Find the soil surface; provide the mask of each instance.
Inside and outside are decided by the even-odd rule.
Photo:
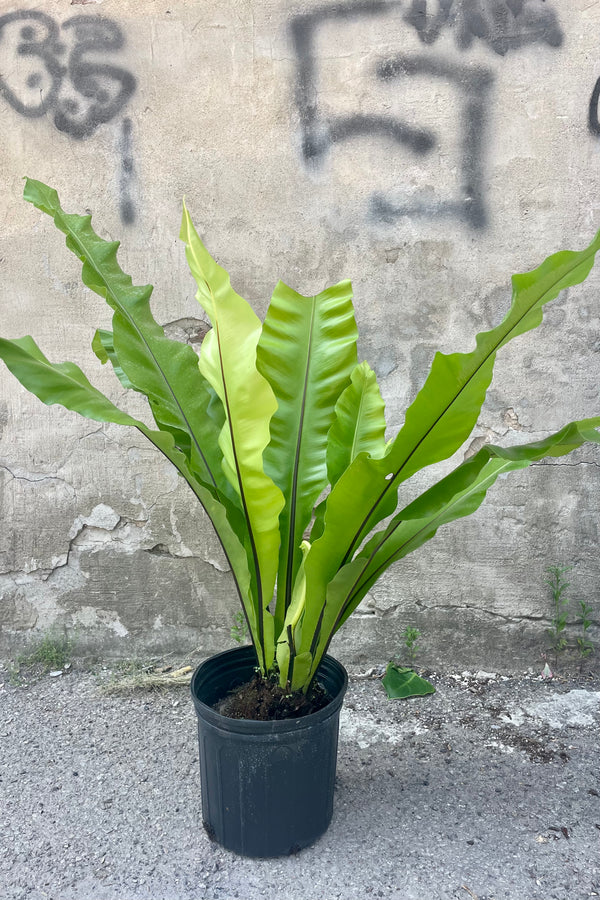
[[[250,681],[236,688],[214,706],[221,715],[237,719],[264,720],[280,720],[290,718],[298,718],[316,712],[326,706],[330,698],[320,684],[314,684],[307,695],[299,691],[289,693],[282,689],[277,681],[255,674]]]
[[[188,688],[117,695],[104,693],[112,672],[83,673],[76,664],[68,674],[13,686],[7,670],[0,674],[0,768],[0,897],[4,900],[271,900],[304,900],[315,897],[333,900],[576,900],[600,896],[600,678],[580,676],[543,681],[536,676],[502,677],[489,673],[429,675],[437,690],[432,696],[403,701],[388,701],[378,677],[351,677],[342,712],[334,813],[330,829],[315,845],[291,857],[262,860],[240,858],[211,842],[202,827],[196,722]]]

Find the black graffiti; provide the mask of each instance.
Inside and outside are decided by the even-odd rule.
[[[386,12],[391,5],[386,0],[369,0],[350,5],[342,4],[323,7],[293,18],[289,27],[297,59],[297,69],[295,99],[299,115],[302,134],[302,152],[305,160],[317,159],[326,153],[331,143],[347,139],[354,134],[364,134],[367,129],[367,124],[362,116],[328,119],[321,116],[318,105],[318,87],[317,66],[314,49],[315,38],[319,26],[328,20],[352,20]],[[403,123],[387,117],[369,117],[369,130],[387,134],[416,150],[421,146],[423,153],[432,139],[428,132],[418,133]]]
[[[110,64],[94,62],[88,58],[90,53],[111,54],[123,48],[124,38],[117,24],[111,20],[80,15],[67,20],[63,25],[63,29],[73,29],[75,44],[69,56],[68,73],[71,83],[84,102],[68,100],[55,113],[55,127],[78,138],[84,138],[93,133],[99,125],[106,123],[116,116],[134,93],[137,79],[125,69]]]
[[[379,221],[390,223],[404,216],[455,217],[476,229],[484,227],[487,221],[484,185],[484,148],[486,132],[487,108],[494,76],[491,71],[481,67],[464,66],[425,56],[406,57],[398,56],[380,62],[375,76],[386,81],[417,77],[442,80],[457,91],[459,98],[460,157],[459,172],[455,183],[441,186],[440,199],[425,199],[417,194],[401,201],[377,193],[371,196],[371,215]],[[325,116],[319,108],[319,85],[315,46],[317,30],[327,20],[357,20],[361,17],[384,14],[393,4],[380,0],[370,2],[328,6],[298,17],[291,24],[292,38],[298,61],[295,96],[301,129],[301,152],[306,162],[317,166],[333,145],[363,135],[390,137],[410,153],[425,157],[443,140],[430,129],[409,124],[398,117],[360,114],[341,116]]]
[[[0,75],[0,92],[12,107],[20,114],[29,117],[41,116],[56,104],[65,69],[57,58],[64,53],[66,48],[59,40],[59,30],[55,22],[45,14],[32,9],[8,14],[0,18],[0,41],[4,40],[5,35],[4,31],[11,23],[26,22],[20,29],[20,42],[16,49],[17,54],[40,61],[40,70],[29,74],[24,85],[18,85],[21,95],[11,87],[6,75]]]
[[[451,199],[425,200],[417,196],[401,203],[391,202],[377,193],[372,197],[371,208],[374,216],[388,223],[405,216],[450,216],[458,218],[474,228],[483,228],[487,223],[484,188],[483,153],[485,143],[487,110],[493,81],[493,73],[486,68],[457,65],[426,56],[398,56],[381,62],[377,70],[378,77],[384,80],[420,76],[440,80],[456,89],[460,98],[460,120],[461,132],[460,169],[456,185],[450,185]],[[447,192],[449,185],[442,185]]]
[[[325,114],[319,104],[319,72],[316,44],[319,29],[327,23],[360,21],[364,17],[382,16],[393,12],[408,26],[414,29],[423,44],[433,45],[445,29],[452,29],[457,47],[466,52],[477,39],[501,56],[537,42],[559,48],[564,36],[555,12],[545,0],[395,0],[363,0],[355,3],[335,3],[295,17],[290,24],[291,37],[297,60],[295,96],[300,128],[301,150],[305,163],[318,166],[335,144],[364,135],[390,137],[407,152],[424,157],[443,142],[443,135],[397,116]],[[453,217],[478,230],[486,225],[484,161],[488,111],[494,76],[489,69],[450,63],[433,57],[400,55],[381,62],[376,71],[377,78],[389,81],[397,79],[400,90],[405,78],[440,79],[457,93],[459,100],[457,122],[460,138],[458,176],[449,184],[439,185],[435,197],[416,195],[394,198],[378,193],[371,196],[371,215],[380,222],[391,223],[403,216]],[[590,128],[600,134],[598,116],[600,78],[590,104]]]
[[[38,117],[52,112],[55,127],[77,139],[83,139],[92,135],[98,127],[116,117],[136,91],[136,78],[125,69],[105,62],[99,62],[94,57],[112,54],[124,48],[124,37],[118,25],[112,20],[99,16],[77,15],[65,21],[60,28],[50,16],[36,10],[23,10],[0,17],[0,54],[3,60],[0,82],[0,93],[16,112],[28,117]],[[7,58],[11,53],[32,63],[26,76],[7,75]]]
[[[590,101],[588,113],[588,123],[590,131],[595,134],[600,134],[600,123],[598,113],[598,106],[600,98],[600,78],[596,81]]]
[[[118,148],[120,161],[119,184],[119,195],[120,217],[124,224],[128,225],[134,223],[136,215],[135,205],[133,197],[133,187],[135,179],[135,171],[132,150],[132,120],[127,117],[123,119]]]
[[[422,42],[426,44],[433,44],[446,27],[453,28],[456,45],[463,50],[469,49],[475,40],[481,40],[499,55],[536,43],[545,43],[552,47],[560,47],[564,38],[555,12],[545,0],[434,0],[411,0],[411,4],[404,16],[405,22],[415,28]]]

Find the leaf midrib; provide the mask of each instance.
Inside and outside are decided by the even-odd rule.
[[[316,310],[316,294],[310,298],[311,304],[311,314],[306,352],[305,370],[303,384],[303,391],[297,430],[296,445],[291,485],[289,515],[284,605],[284,618],[291,602],[293,580],[296,517],[299,469],[302,440],[304,431],[303,427],[306,409],[306,404],[314,333]]]
[[[258,617],[258,625],[260,649],[263,653],[263,664],[266,664],[264,642],[264,617],[262,580],[255,539],[245,493],[241,469],[236,448],[236,443],[232,421],[229,394],[226,381],[225,374],[216,306],[213,306],[215,322],[214,326],[217,342],[220,372],[223,387],[224,403],[226,414],[226,420],[229,430],[236,473],[244,515],[247,525],[257,583]],[[214,299],[214,295],[210,286],[205,279],[205,285]]]
[[[359,426],[361,419],[364,404],[367,391],[367,382],[366,375],[363,379],[362,387],[360,393],[358,410],[354,430],[351,451],[351,462],[357,455],[356,448],[358,444],[359,436]]]
[[[57,372],[61,377],[74,385],[77,390],[92,391],[94,395],[110,405],[116,412],[130,420],[126,425],[132,425],[138,428],[136,420],[120,409],[107,397],[93,385],[89,382],[82,370],[79,370],[87,382],[83,383],[62,368]],[[20,346],[19,349],[29,357],[29,361],[41,366],[45,370],[49,370],[56,374],[58,366],[64,366],[64,363],[53,364],[49,360],[40,358],[31,354]],[[95,420],[104,422],[107,420]]]
[[[257,607],[256,612],[257,620],[259,645],[256,652],[262,652],[263,660],[263,666],[266,670],[266,650],[264,644],[264,615],[262,578],[257,547],[245,493],[232,422],[230,401],[225,374],[220,335],[218,309],[214,292],[211,285],[203,274],[203,267],[197,259],[190,241],[186,240],[186,245],[195,260],[196,268],[200,274],[203,283],[210,296],[214,321],[213,328],[216,340],[221,381],[223,388],[225,414],[226,418],[223,428],[227,425],[231,439],[233,457],[245,521],[247,526],[257,587]]]
[[[365,573],[375,556],[404,520],[399,520],[391,530],[385,534],[384,538],[365,559],[365,564],[361,568],[351,587],[347,593],[346,600],[336,619],[330,637],[330,641],[336,631],[340,622],[353,599],[355,593],[360,589],[362,580]],[[394,551],[393,556],[427,529],[438,519],[460,501],[466,498],[477,489],[480,489],[491,476],[483,481],[478,483],[466,491],[455,497],[439,511],[437,515],[427,521],[425,525],[411,536],[406,542]],[[389,556],[375,571],[369,575],[369,580],[377,573],[376,578],[389,566]],[[511,465],[513,461],[506,461],[494,474],[494,481],[507,468]]]
[[[126,307],[121,304],[112,286],[112,277],[104,275],[104,268],[95,261],[87,252],[85,243],[80,240],[76,232],[71,229],[66,219],[66,214],[61,210],[55,214],[55,218],[61,217],[69,234],[76,242],[88,263],[91,261],[92,266],[107,287],[120,313],[124,315],[139,336],[151,357],[179,412],[192,441],[204,463],[215,488],[217,487],[216,480],[188,419],[163,369],[144,334],[130,314]],[[101,241],[105,243],[102,238],[96,236]]]

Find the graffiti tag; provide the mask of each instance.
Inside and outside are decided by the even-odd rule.
[[[331,4],[297,16],[290,22],[290,31],[297,62],[294,95],[299,118],[301,155],[307,165],[318,166],[334,145],[360,136],[387,137],[409,154],[424,158],[443,141],[435,128],[423,127],[399,116],[358,113],[341,115],[325,114],[320,105],[320,70],[316,46],[319,29],[327,23],[360,21],[364,17],[381,16],[402,9],[404,25],[413,28],[423,44],[433,45],[446,27],[453,29],[456,45],[462,51],[468,50],[476,39],[485,42],[498,56],[538,42],[557,48],[564,38],[555,13],[544,0],[437,0],[436,4],[422,0],[411,0],[408,8],[396,0],[360,0],[360,2]],[[371,196],[371,213],[379,221],[390,223],[403,216],[453,216],[475,229],[484,227],[487,221],[484,185],[484,154],[488,108],[495,74],[487,67],[462,64],[437,57],[400,55],[379,61],[373,79],[397,83],[400,91],[408,79],[421,78],[441,81],[456,92],[458,99],[457,125],[460,132],[460,159],[456,179],[445,199],[427,198],[417,195],[400,200],[377,193]]]
[[[558,47],[562,45],[563,35],[556,14],[545,0],[437,0],[437,9],[433,12],[434,3],[429,0],[411,0],[410,9],[404,14],[404,21],[415,29],[424,44],[433,44],[445,28],[452,28],[456,45],[461,50],[469,49],[476,39],[485,43],[496,53],[501,55],[534,43],[545,43],[552,47]]]
[[[0,93],[17,113],[32,118],[51,113],[56,128],[79,140],[92,135],[98,127],[118,115],[135,91],[136,79],[127,69],[96,59],[121,50],[124,45],[124,37],[119,27],[114,21],[98,16],[77,15],[65,21],[60,28],[50,16],[37,10],[25,10],[0,16],[0,52],[5,61],[0,79]],[[19,64],[7,75],[6,56],[16,58]],[[63,41],[69,39],[70,47]]]

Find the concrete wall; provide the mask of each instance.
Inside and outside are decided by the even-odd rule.
[[[549,253],[566,246],[583,247],[600,226],[600,5],[584,0],[389,0],[338,2],[117,0],[0,3],[1,277],[0,334],[32,333],[52,359],[76,360],[98,386],[120,402],[122,393],[88,348],[96,327],[110,324],[109,309],[79,284],[79,266],[48,219],[21,200],[23,174],[55,185],[68,211],[94,210],[94,224],[104,237],[123,238],[119,261],[138,283],[155,283],[154,314],[174,334],[198,341],[204,329],[177,234],[183,195],[210,250],[230,270],[234,286],[262,313],[278,277],[307,294],[346,276],[354,281],[362,355],[378,371],[393,433],[422,383],[435,350],[470,349],[476,332],[501,320],[510,301],[510,274],[534,267]],[[73,630],[82,649],[116,656],[199,648],[206,654],[227,646],[235,603],[225,561],[204,517],[169,466],[133,434],[39,404],[3,369],[0,375],[0,651],[7,655],[51,627]],[[381,581],[337,642],[337,652],[351,664],[383,662],[398,646],[406,624],[422,628],[423,661],[448,668],[479,667],[507,670],[539,663],[551,610],[543,579],[548,564],[574,563],[572,595],[600,608],[600,454],[588,446],[575,455],[500,480],[477,515],[450,526]],[[549,309],[544,326],[504,350],[474,440],[535,440],[569,420],[600,413],[600,266],[583,287],[571,290]]]

